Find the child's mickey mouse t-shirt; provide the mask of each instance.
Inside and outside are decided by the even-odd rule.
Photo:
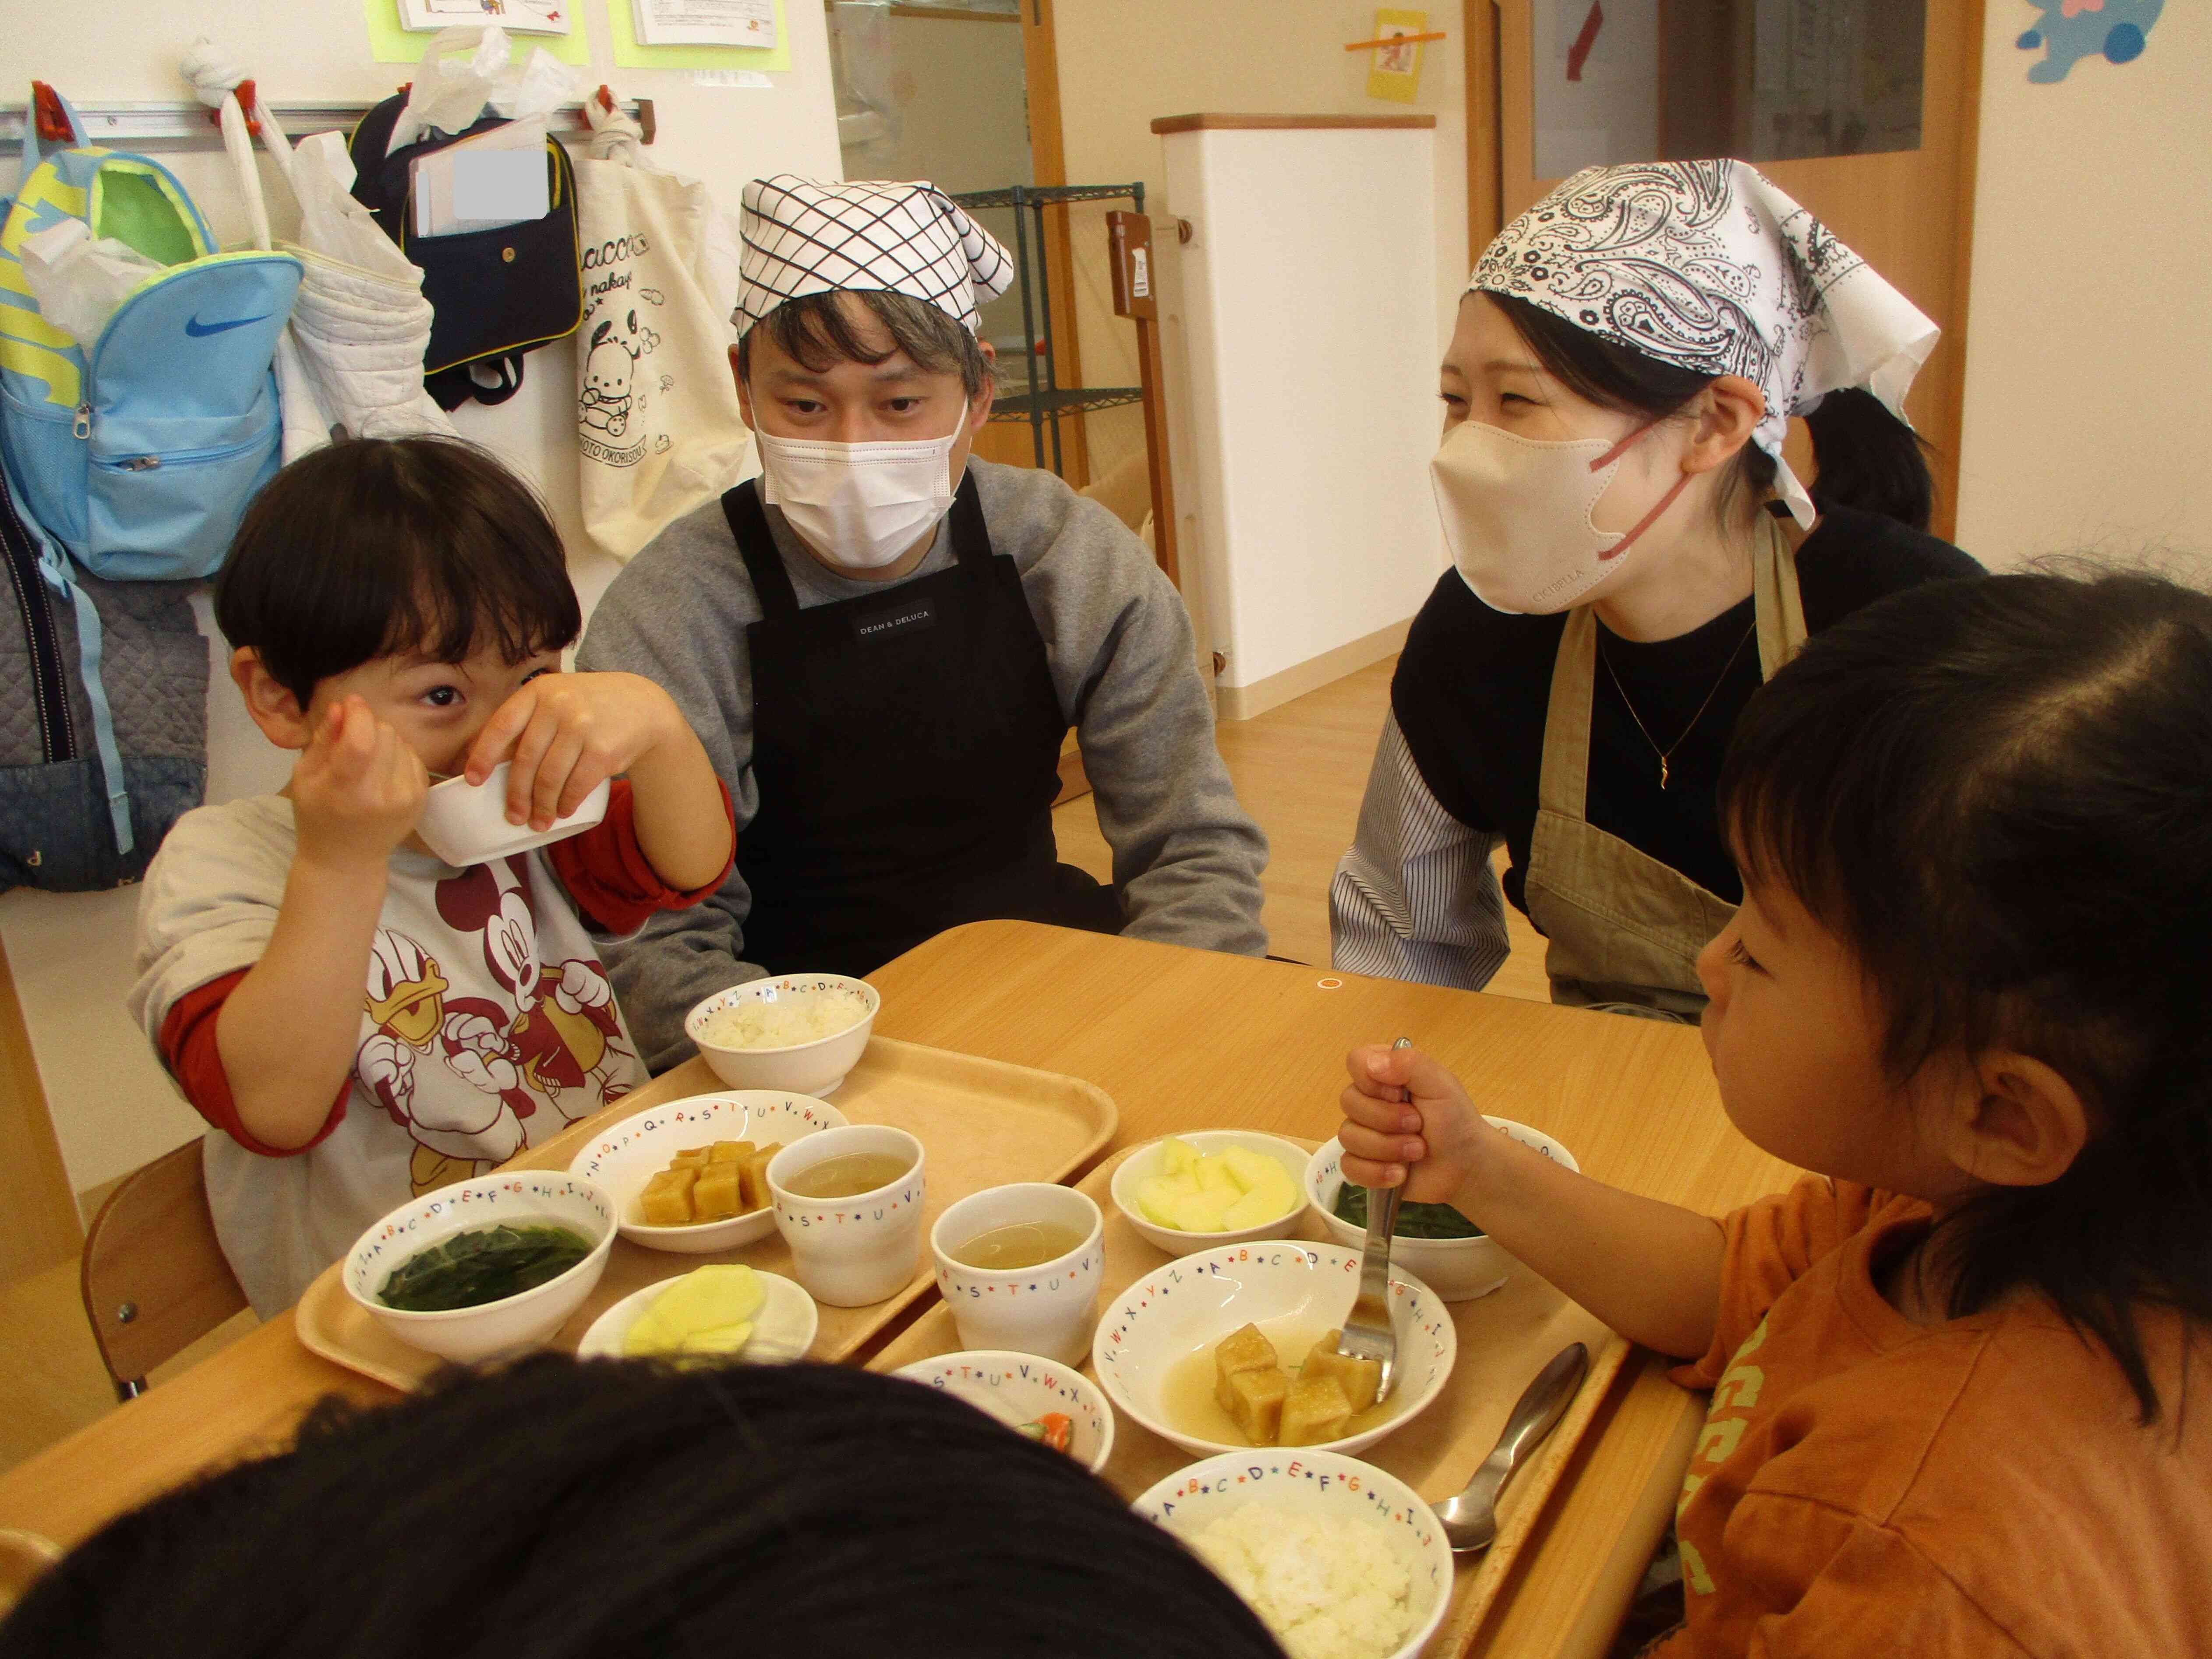
[[[632,932],[656,910],[696,900],[660,884],[636,843],[627,783],[618,781],[601,826],[543,849],[458,869],[424,852],[396,851],[368,957],[354,1063],[315,1139],[289,1152],[259,1144],[240,1120],[215,1043],[222,1003],[268,948],[297,842],[290,801],[265,795],[193,811],[172,829],[147,874],[138,915],[138,979],[130,1005],[186,1097],[216,1131],[206,1139],[205,1175],[219,1241],[255,1309],[265,1316],[288,1305],[371,1224],[411,1196],[482,1173],[617,1099],[647,1079],[579,905],[606,933]]]
[[[1929,1223],[1923,1202],[1815,1176],[1729,1217],[1721,1315],[1712,1349],[1675,1380],[1714,1392],[1677,1508],[1686,1606],[1684,1628],[1650,1650],[1672,1659],[1726,1656],[2033,1656],[2212,1654],[2212,1413],[2203,1399],[2206,1349],[2200,1342],[2187,1396],[2181,1387],[2185,1325],[2163,1310],[2140,1316],[2164,1414],[2147,1428],[2118,1364],[2037,1296],[1929,1328],[1910,1322],[1883,1298],[1876,1275]]]

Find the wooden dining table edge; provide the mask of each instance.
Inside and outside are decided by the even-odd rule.
[[[1675,1361],[1638,1348],[1618,1370],[1608,1399],[1574,1449],[1540,1517],[1525,1540],[1486,1617],[1461,1652],[1482,1659],[1602,1659],[1671,1521],[1683,1477],[1706,1414],[1706,1397],[1681,1389],[1668,1376]],[[1613,1538],[1602,1561],[1569,1583],[1559,1577],[1573,1560],[1588,1559],[1577,1542],[1585,1534]],[[1571,1620],[1557,1616],[1563,1606],[1577,1609]]]

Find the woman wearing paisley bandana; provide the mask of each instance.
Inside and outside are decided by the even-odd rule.
[[[1704,1007],[1695,957],[1732,915],[1742,890],[1715,823],[1715,785],[1731,728],[1751,695],[1808,636],[1887,592],[1980,568],[1926,531],[1933,485],[1901,404],[1937,329],[1814,217],[1746,163],[1723,160],[1592,168],[1577,175],[1505,228],[1476,265],[1441,373],[1445,434],[1431,472],[1454,563],[1413,622],[1352,844],[1330,891],[1334,965],[1351,970],[1480,988],[1509,954],[1503,903],[1509,897],[1548,939],[1547,965],[1555,1001],[1695,1022]],[[1790,416],[1806,417],[1820,465],[1809,494],[1780,453]],[[1501,836],[1510,858],[1501,892],[1490,854]]]

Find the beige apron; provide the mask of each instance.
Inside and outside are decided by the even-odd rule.
[[[1539,783],[1539,802],[1524,890],[1528,913],[1548,941],[1547,967],[1555,1002],[1696,1023],[1707,1002],[1694,967],[1702,948],[1728,923],[1736,908],[1622,839],[1593,827],[1585,817],[1597,626],[1593,609],[1583,605],[1569,612],[1554,664]],[[1790,536],[1774,517],[1762,511],[1753,540],[1754,614],[1763,680],[1771,678],[1807,638]]]

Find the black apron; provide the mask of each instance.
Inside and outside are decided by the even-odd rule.
[[[1117,896],[1084,872],[1058,862],[1050,814],[1066,724],[1014,560],[994,556],[973,477],[963,477],[948,516],[955,566],[874,595],[800,609],[752,481],[726,493],[721,503],[764,615],[749,626],[758,812],[739,835],[736,865],[751,893],[743,955],[772,972],[825,971],[862,975],[939,932],[974,921],[1012,917],[1118,933],[1123,923]]]

